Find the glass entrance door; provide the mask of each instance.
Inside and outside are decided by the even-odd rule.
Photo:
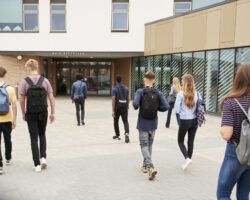
[[[63,62],[59,61],[61,62],[57,62],[57,94],[60,95],[69,95],[71,91],[71,87],[74,81],[76,81],[76,74],[81,73],[83,76],[87,85],[88,89],[88,94],[91,95],[106,96],[110,96],[111,94],[111,62]]]

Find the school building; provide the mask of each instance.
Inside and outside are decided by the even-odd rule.
[[[169,92],[170,86],[172,78],[176,76],[180,78],[186,73],[190,73],[194,76],[197,90],[201,93],[206,105],[206,111],[213,113],[220,113],[220,103],[222,99],[231,89],[235,73],[238,65],[244,63],[250,63],[250,28],[249,24],[250,14],[250,0],[228,0],[177,15],[172,17],[161,19],[145,24],[145,47],[144,56],[133,58],[131,78],[132,82],[132,93],[143,84],[143,73],[149,70],[154,71],[157,76],[155,86],[163,91],[166,96]]]
[[[86,77],[88,86],[89,94],[98,96],[111,95],[111,89],[115,84],[115,74],[121,74],[124,79],[124,83],[130,87],[131,80],[132,58],[144,55],[144,23],[173,15],[173,0],[156,0],[152,1],[138,0],[39,0],[0,0],[0,65],[8,69],[8,83],[12,85],[18,85],[21,79],[26,76],[24,65],[28,58],[35,58],[39,60],[41,73],[45,75],[51,82],[56,95],[68,95],[76,73],[81,73]]]

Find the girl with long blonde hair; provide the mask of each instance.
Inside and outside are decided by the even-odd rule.
[[[174,77],[172,83],[171,88],[168,99],[169,107],[167,118],[167,120],[165,126],[167,128],[169,128],[170,124],[172,110],[174,107],[175,102],[177,94],[178,94],[179,91],[180,93],[181,87],[180,82],[178,78],[176,77]],[[179,114],[176,114],[176,117],[178,125],[179,125]]]
[[[185,74],[182,80],[183,84],[182,89],[177,95],[175,104],[175,108],[176,114],[180,114],[180,121],[178,133],[178,144],[183,155],[185,159],[185,163],[182,165],[182,169],[185,170],[192,163],[193,145],[198,125],[197,124],[196,107],[196,103],[198,99],[198,94],[196,91],[193,76],[189,74]],[[188,133],[188,138],[187,149],[184,143],[184,140],[187,133]]]

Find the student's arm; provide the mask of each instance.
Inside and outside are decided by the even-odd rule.
[[[11,96],[9,97],[11,97],[10,101],[13,113],[12,128],[13,130],[16,126],[16,121],[17,111],[16,100],[17,102],[16,95],[13,87],[12,89]]]
[[[115,115],[115,111],[116,97],[116,91],[114,87],[112,90],[112,116],[114,119]]]
[[[158,111],[163,112],[167,111],[169,109],[169,105],[167,101],[162,92],[159,92],[160,100],[160,105],[158,109]]]
[[[71,94],[71,98],[73,102],[74,101],[74,97],[75,89],[74,84],[72,84]]]
[[[55,119],[55,101],[53,93],[52,92],[48,94],[48,96],[50,104],[51,111],[50,118],[50,123],[53,123]]]
[[[231,104],[229,100],[225,100],[223,105],[222,114],[222,120],[220,132],[222,138],[227,141],[230,140],[233,134],[234,116],[233,110]]]
[[[85,82],[84,84],[84,88],[83,86],[84,92],[83,90],[85,100],[87,97],[87,86]]]
[[[141,97],[141,93],[140,89],[138,89],[135,94],[133,102],[133,106],[136,111],[140,106]]]
[[[26,96],[20,94],[20,103],[22,115],[23,120],[26,121],[25,114],[25,104]]]
[[[179,114],[181,109],[181,97],[180,92],[179,92],[176,97],[175,106],[174,107],[176,114]]]

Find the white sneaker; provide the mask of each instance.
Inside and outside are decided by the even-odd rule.
[[[46,169],[47,167],[47,163],[45,158],[41,158],[41,167],[42,169]]]
[[[35,168],[35,172],[41,172],[41,166],[39,165],[38,164]]]
[[[10,162],[13,160],[9,159],[11,160],[6,160],[5,164],[8,165],[9,165],[13,162]]]
[[[189,158],[187,158],[185,162],[182,166],[182,169],[185,170],[187,169],[192,162],[193,161]]]
[[[3,174],[3,167],[0,167],[0,174]]]

